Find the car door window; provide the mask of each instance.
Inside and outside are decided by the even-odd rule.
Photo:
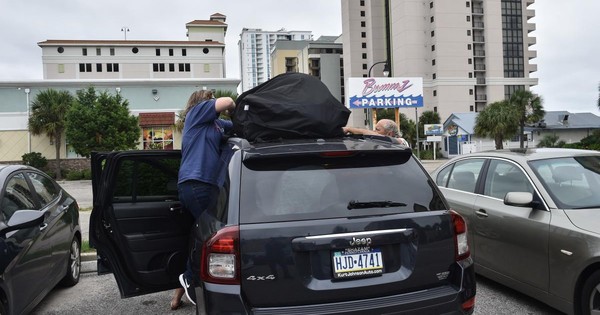
[[[41,174],[32,172],[28,172],[27,174],[37,194],[40,198],[42,208],[54,200],[59,197],[59,192],[56,186],[53,181],[49,178]]]
[[[19,210],[34,210],[38,208],[35,205],[33,194],[30,190],[26,180],[24,174],[20,173],[10,178],[7,184],[3,196],[1,210],[5,220],[8,221],[15,212]]]
[[[457,162],[454,167],[450,175],[448,182],[448,188],[458,189],[459,190],[469,192],[475,192],[475,187],[485,160],[483,159],[470,159]]]
[[[150,158],[149,157],[142,159],[125,160],[121,163],[115,184],[113,199],[113,203],[130,202],[142,202],[172,200],[178,200],[177,182],[179,165],[180,163],[179,159],[155,157]]]
[[[436,184],[439,186],[446,187],[447,181],[448,183],[448,178],[453,165],[450,165],[446,167],[439,172],[436,178]]]
[[[507,161],[499,160],[491,160],[485,183],[484,194],[491,197],[503,199],[508,192],[535,192],[528,178],[524,173],[517,165]]]

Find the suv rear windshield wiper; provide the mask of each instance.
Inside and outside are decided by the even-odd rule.
[[[407,204],[398,202],[388,201],[380,201],[362,202],[351,200],[348,204],[347,208],[350,210],[354,209],[377,208],[399,207],[403,207],[407,206]]]

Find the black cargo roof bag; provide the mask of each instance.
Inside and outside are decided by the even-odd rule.
[[[255,141],[285,138],[330,138],[343,136],[342,127],[346,125],[351,112],[331,94],[325,84],[315,77],[300,73],[283,73],[260,85],[241,94],[236,101],[236,107],[232,116],[233,130],[236,135],[245,138],[250,141]]]

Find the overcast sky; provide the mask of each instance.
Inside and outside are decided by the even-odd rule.
[[[237,45],[242,28],[259,28],[273,32],[282,28],[289,30],[312,31],[315,38],[324,35],[341,35],[341,0],[311,0],[293,1],[271,0],[207,0],[132,1],[114,0],[92,1],[70,0],[0,0],[0,81],[39,80],[43,78],[42,71],[41,49],[36,43],[50,39],[74,39],[115,40],[125,38],[121,28],[126,25],[130,30],[127,34],[127,39],[151,40],[187,40],[185,24],[196,19],[207,20],[212,13],[220,13],[227,16],[228,31],[226,36],[227,56],[226,65],[228,78],[240,78]],[[536,9],[536,17],[530,21],[536,22],[536,31],[529,34],[536,37],[538,43],[530,48],[537,50],[538,57],[532,61],[538,65],[538,71],[532,75],[539,78],[539,85],[532,90],[543,97],[545,110],[567,110],[573,112],[591,112],[600,115],[597,105],[600,79],[600,0],[539,0],[529,8]]]

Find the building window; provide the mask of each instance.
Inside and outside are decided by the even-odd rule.
[[[470,58],[468,58],[468,64],[472,64],[472,59]]]
[[[360,6],[365,6],[365,1],[364,0],[360,0]]]
[[[204,71],[205,73],[209,73],[211,69],[210,68],[210,64],[205,64],[203,65]]]
[[[367,53],[362,53],[362,59],[367,59]]]
[[[435,51],[435,45],[432,45],[431,50],[434,51]]]
[[[438,109],[436,105],[433,109],[435,110],[433,111],[437,113]]]
[[[365,17],[365,11],[360,11],[360,15],[361,17]]]
[[[363,77],[366,78],[369,76],[367,74],[363,74]]]
[[[80,63],[79,66],[79,71],[82,72],[92,72],[92,64],[90,63]]]
[[[474,106],[472,105],[470,105],[470,111],[473,112],[474,110]]]
[[[472,78],[473,77],[472,72],[469,72],[468,74],[468,78]]]
[[[472,45],[471,44],[467,44],[467,49],[470,50],[472,49]]]
[[[117,63],[107,63],[106,68],[107,68],[107,72],[119,72],[119,64]]]
[[[366,38],[366,32],[361,32],[361,36],[362,38]]]
[[[113,56],[115,55],[115,49],[114,48],[110,48],[109,52],[110,50],[110,55]]]
[[[466,16],[466,21],[469,22],[471,21],[471,16]]]
[[[156,48],[156,56],[160,56],[161,55],[160,48]]]
[[[169,72],[174,72],[175,70],[175,65],[174,63],[170,63],[169,66]]]
[[[433,8],[434,7],[434,3],[432,2],[430,2],[430,8]]]
[[[467,36],[471,36],[471,30],[467,30]]]
[[[470,7],[470,3],[468,0],[466,3],[466,7]]]
[[[437,90],[433,90],[433,96],[436,97],[437,95]]]
[[[367,64],[362,64],[362,68],[363,70],[367,70]]]
[[[64,64],[58,64],[58,73],[64,73]]]
[[[366,27],[366,22],[365,21],[361,21],[361,27]]]
[[[473,89],[469,89],[469,95],[473,95]]]
[[[63,53],[64,52],[64,48],[62,47],[58,47],[57,50],[58,53]]]
[[[433,23],[434,21],[434,16],[431,16],[430,18],[430,22]]]
[[[169,126],[155,126],[151,127],[143,127],[143,148],[146,150],[173,150],[173,128]]]
[[[431,31],[431,37],[434,37],[435,35],[434,31]]]
[[[183,72],[185,71],[184,68],[184,64],[180,63],[179,65],[178,63],[179,72]]]
[[[97,56],[101,56],[101,48],[96,48],[96,54]]]
[[[185,65],[185,72],[190,72],[191,70],[190,64],[188,63],[183,64]]]
[[[169,56],[174,56],[174,52],[172,48],[169,48]]]
[[[102,72],[102,65],[101,63],[97,63],[96,66],[96,72]]]
[[[435,66],[436,64],[436,60],[434,59],[432,59],[432,66]]]
[[[82,54],[83,56],[87,56],[87,48],[82,48]]]
[[[139,50],[137,47],[133,47],[132,50],[133,53],[136,54],[140,51]]]
[[[186,56],[187,54],[187,50],[184,48],[182,48],[182,56]]]
[[[436,73],[433,73],[432,78],[435,80],[437,78]]]
[[[366,49],[367,48],[367,44],[363,42],[362,44],[362,48]]]

